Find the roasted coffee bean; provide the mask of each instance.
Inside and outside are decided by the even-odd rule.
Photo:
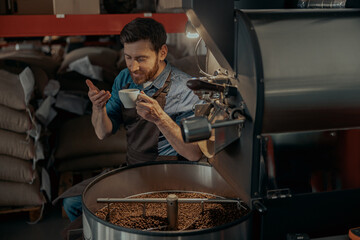
[[[168,225],[167,214],[167,208],[166,203],[146,203],[146,215],[143,217],[143,204],[137,203],[110,203],[110,218],[107,218],[108,213],[108,209],[107,205],[96,211],[95,215],[101,219],[122,227],[143,230],[149,229],[162,231],[167,230],[164,226]],[[236,203],[208,203],[204,204],[204,211],[203,211],[200,203],[179,203],[178,208],[178,230],[193,230],[210,228],[222,225],[237,220],[249,212],[243,208],[238,209]],[[215,198],[214,195],[200,193],[176,192],[174,193],[180,198]],[[161,192],[159,193],[155,193],[139,195],[133,198],[164,198],[173,193],[165,192]]]

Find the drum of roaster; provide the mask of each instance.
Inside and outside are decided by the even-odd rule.
[[[248,228],[250,211],[241,218],[229,223],[209,229],[182,231],[146,231],[122,227],[112,224],[97,217],[94,213],[105,204],[96,202],[98,198],[123,198],[141,193],[145,193],[163,191],[190,191],[209,193],[228,198],[236,199],[238,198],[232,189],[215,170],[211,165],[187,162],[181,162],[159,163],[151,163],[128,167],[115,170],[98,177],[88,185],[83,194],[83,233],[85,239],[97,240],[108,239],[106,240],[119,239],[146,239],[150,240],[163,239],[248,239],[249,235]]]

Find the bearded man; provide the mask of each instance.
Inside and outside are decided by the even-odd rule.
[[[111,92],[97,89],[90,80],[85,81],[89,88],[88,95],[93,105],[92,110],[92,122],[97,136],[102,139],[117,131],[120,125],[124,124],[127,135],[127,164],[135,164],[159,160],[183,160],[198,161],[203,155],[196,143],[187,143],[183,141],[179,125],[182,118],[193,116],[193,106],[200,101],[192,91],[186,87],[186,81],[190,76],[173,67],[165,60],[168,50],[166,43],[167,36],[164,28],[161,24],[150,18],[137,18],[125,26],[120,35],[120,40],[124,47],[124,52],[127,68],[121,71],[115,80]],[[118,91],[126,88],[142,90],[142,94],[137,95],[136,108],[128,109],[124,107],[118,95]],[[63,199],[64,209],[72,221],[81,215],[81,196]]]

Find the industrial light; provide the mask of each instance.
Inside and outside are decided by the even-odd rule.
[[[187,38],[191,38],[194,39],[199,37],[199,35],[195,28],[194,27],[191,23],[191,22],[188,21],[186,24],[186,30],[185,28],[186,36]]]

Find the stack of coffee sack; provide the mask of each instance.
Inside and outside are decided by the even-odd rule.
[[[19,208],[34,206],[43,206],[46,201],[45,192],[50,193],[49,184],[45,186],[45,182],[49,183],[48,175],[44,169],[44,154],[43,145],[41,142],[42,126],[35,120],[36,102],[42,98],[42,91],[48,80],[46,69],[42,68],[41,64],[46,61],[40,61],[36,52],[33,56],[29,51],[24,54],[20,52],[0,53],[0,193],[0,209]]]

